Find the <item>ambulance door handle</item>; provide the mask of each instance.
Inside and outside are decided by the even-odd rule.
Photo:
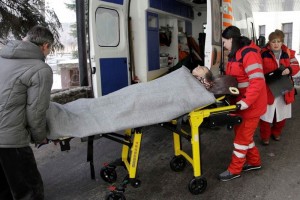
[[[92,67],[91,72],[93,74],[97,73],[96,72],[96,67]]]

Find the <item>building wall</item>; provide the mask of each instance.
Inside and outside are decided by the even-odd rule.
[[[282,30],[282,24],[285,23],[293,23],[292,49],[296,51],[296,56],[299,62],[300,60],[300,22],[299,18],[300,14],[300,11],[287,11],[283,12],[254,12],[253,14],[255,25],[256,35],[259,36],[259,26],[264,25],[265,25],[266,28],[265,33],[266,38],[266,42],[268,42],[268,35],[276,29]],[[300,76],[300,73],[298,73],[297,76]]]

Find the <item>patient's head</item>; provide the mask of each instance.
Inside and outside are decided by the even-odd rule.
[[[207,67],[198,65],[192,72],[192,75],[195,77],[208,89],[212,86],[213,80],[213,75],[212,73]]]

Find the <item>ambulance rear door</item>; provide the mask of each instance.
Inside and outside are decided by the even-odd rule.
[[[129,62],[128,27],[128,4],[129,0],[89,0],[89,17],[90,57],[92,69],[92,81],[94,96],[97,97],[108,94],[127,86],[130,84]]]

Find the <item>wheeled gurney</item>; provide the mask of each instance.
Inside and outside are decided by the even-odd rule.
[[[236,105],[229,105],[225,97],[227,96],[222,96],[217,98],[215,103],[195,109],[195,110],[187,114],[165,123],[159,124],[163,127],[173,132],[174,156],[170,163],[171,169],[176,172],[182,171],[185,167],[187,162],[191,164],[193,168],[193,177],[189,183],[188,186],[190,192],[195,195],[203,193],[205,191],[207,184],[206,178],[202,176],[201,163],[201,155],[200,148],[201,144],[200,137],[199,128],[205,119],[207,119],[207,123],[212,127],[216,126],[227,125],[227,129],[232,129],[234,125],[241,123],[242,120],[240,116],[230,113],[238,109]],[[128,172],[128,176],[123,180],[119,187],[115,187],[111,188],[111,192],[107,195],[106,199],[125,199],[124,193],[126,185],[130,183],[134,187],[139,187],[141,182],[136,177],[137,168],[142,136],[142,132],[140,128],[126,131],[125,139],[122,141],[123,145],[121,158],[112,163],[108,164],[101,169],[100,174],[103,180],[109,183],[115,183],[117,176],[115,168],[118,166],[124,166]],[[190,155],[182,149],[181,143],[183,138],[188,140],[191,144],[192,151]],[[190,131],[183,130],[181,125],[183,121],[187,121],[190,128]],[[116,136],[115,133],[107,135]]]
[[[201,175],[199,127],[205,118],[211,118],[211,125],[218,125],[220,116],[232,119],[230,126],[240,122],[242,120],[237,116],[231,116],[230,111],[236,110],[236,106],[225,105],[221,105],[222,98],[216,98],[212,93],[208,92],[202,84],[192,76],[188,69],[183,67],[165,76],[146,83],[141,83],[133,85],[97,99],[81,99],[62,105],[55,103],[51,103],[47,115],[47,122],[49,130],[48,138],[54,140],[60,138],[72,137],[87,138],[88,142],[88,161],[90,161],[92,178],[95,177],[93,166],[93,140],[100,137],[104,137],[123,144],[121,159],[117,162],[109,164],[101,170],[100,175],[106,181],[111,183],[116,181],[115,167],[119,164],[123,165],[128,172],[128,177],[125,178],[120,187],[117,188],[108,195],[108,199],[123,199],[123,191],[128,182],[135,187],[140,186],[140,181],[136,177],[136,173],[142,136],[142,131],[141,127],[149,125],[160,124],[164,127],[173,131],[174,135],[174,141],[175,157],[171,164],[173,170],[180,171],[185,165],[186,160],[193,166],[194,172],[194,177],[189,185],[190,191],[194,194],[198,194],[204,191],[206,187],[206,180]],[[189,140],[192,146],[192,155],[190,156],[182,150],[180,144],[181,138],[185,138]],[[188,120],[189,124],[191,128],[189,133],[181,129],[180,125],[183,120]],[[115,131],[126,130],[124,134],[119,134]],[[214,108],[210,107],[214,104]]]

